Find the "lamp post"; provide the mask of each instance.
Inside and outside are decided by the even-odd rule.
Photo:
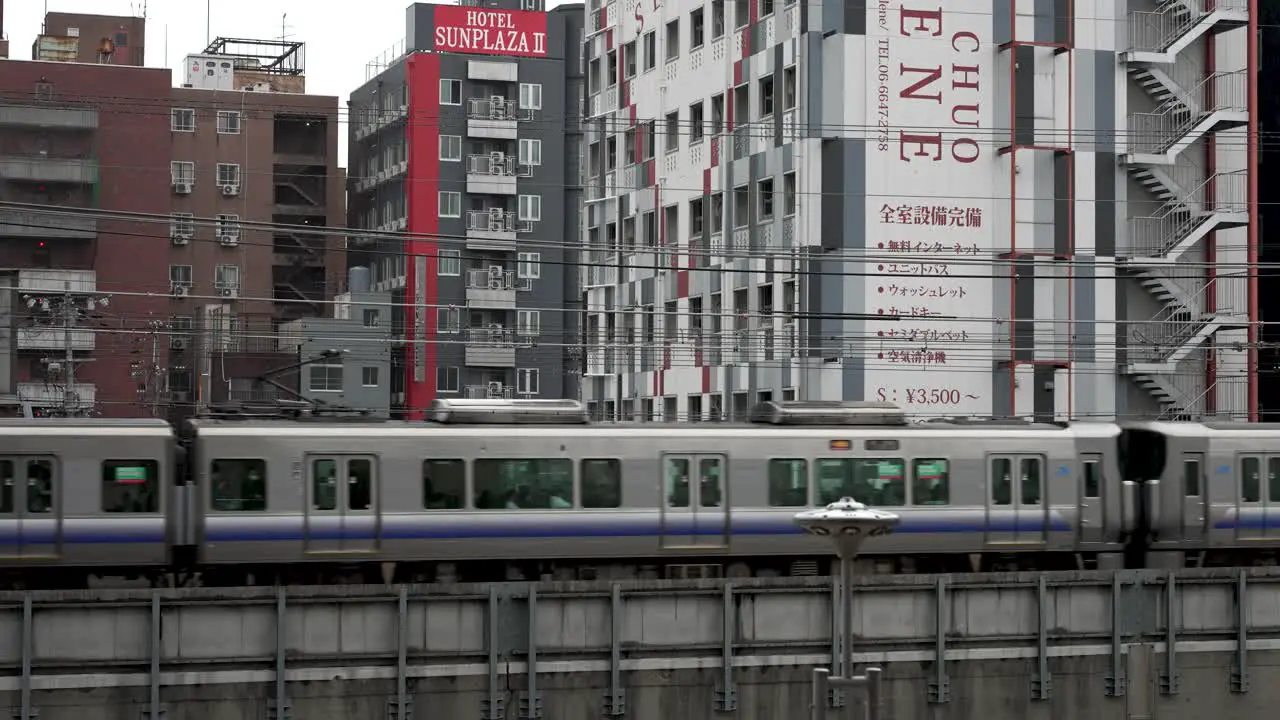
[[[867,688],[867,720],[879,720],[880,710],[881,668],[868,668],[865,675],[856,676],[852,675],[852,620],[853,562],[863,543],[869,538],[885,536],[893,532],[901,518],[897,514],[870,508],[848,496],[823,508],[802,512],[793,519],[806,533],[829,539],[834,545],[839,558],[842,583],[841,602],[843,619],[843,631],[840,638],[841,662],[835,669],[838,673],[825,669],[814,669],[811,720],[826,720],[828,689],[834,687]]]

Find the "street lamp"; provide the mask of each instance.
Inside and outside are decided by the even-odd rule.
[[[828,688],[834,687],[867,688],[867,720],[879,720],[880,706],[881,668],[868,668],[865,675],[852,676],[852,623],[853,561],[867,538],[886,536],[892,533],[901,518],[897,514],[871,508],[847,496],[822,508],[800,513],[793,519],[806,533],[828,539],[833,542],[840,561],[840,572],[843,585],[842,599],[843,629],[841,640],[841,663],[837,668],[843,675],[838,675],[827,669],[814,669],[813,677],[811,720],[826,720]]]

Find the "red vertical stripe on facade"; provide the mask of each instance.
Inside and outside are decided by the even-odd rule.
[[[711,170],[709,169],[704,169],[703,178],[703,191],[705,195],[709,195],[711,192]]]
[[[689,296],[689,273],[685,269],[677,272],[676,276],[677,280],[677,293],[679,298],[685,298]]]
[[[711,392],[711,367],[706,365],[701,367],[702,379],[702,384],[701,393],[707,393]]]
[[[735,86],[742,84],[743,72],[743,60],[738,60],[733,62],[733,81]],[[745,40],[744,43],[744,55],[746,51],[745,48]]]
[[[409,419],[424,419],[426,408],[435,397],[437,376],[436,315],[434,308],[438,301],[437,274],[438,232],[439,126],[439,99],[440,55],[416,52],[406,60],[406,80],[409,90],[407,141],[408,170],[406,180],[406,207],[408,231],[412,236],[405,241],[407,257],[405,335],[407,339],[406,398]],[[417,260],[425,257],[424,297],[418,298]],[[420,355],[425,362],[425,372],[421,382],[414,379]],[[425,317],[419,317],[419,303],[425,306]],[[420,325],[426,329],[418,338]]]

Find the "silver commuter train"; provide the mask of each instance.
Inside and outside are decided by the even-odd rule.
[[[1280,483],[1261,480],[1280,429],[1254,425],[960,422],[907,423],[899,408],[867,403],[764,403],[747,424],[589,424],[581,404],[569,401],[437,401],[428,423],[258,419],[191,420],[181,437],[161,421],[43,420],[0,423],[0,567],[14,584],[74,587],[93,575],[137,574],[159,582],[245,583],[422,580],[812,574],[824,571],[830,548],[794,528],[796,512],[848,495],[902,514],[898,532],[867,547],[867,562],[882,569],[913,571],[1072,567],[1258,561],[1280,546]]]

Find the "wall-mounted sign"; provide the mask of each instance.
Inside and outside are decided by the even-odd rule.
[[[434,8],[434,51],[532,57],[545,57],[547,53],[547,14],[543,12],[506,10],[441,5]]]

